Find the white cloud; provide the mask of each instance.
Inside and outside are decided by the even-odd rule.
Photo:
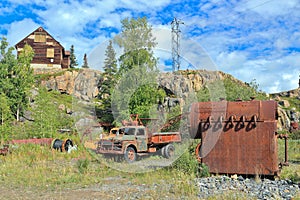
[[[247,56],[245,52],[233,51],[235,52],[228,52],[230,53],[225,52],[221,52],[216,58],[216,63],[219,64],[217,65],[222,67],[222,69],[227,69],[227,70],[231,69],[235,69],[241,66],[241,64],[245,63],[247,60]]]
[[[25,37],[33,31],[39,27],[40,26],[31,19],[26,18],[21,21],[17,21],[10,24],[9,26],[7,25],[6,24],[8,33],[7,36],[6,36],[10,45],[10,46],[14,46],[16,44]]]
[[[298,77],[300,73],[300,66],[297,62],[300,58],[300,54],[296,54],[283,57],[273,60],[260,59],[252,60],[247,58],[243,53],[237,52],[232,52],[228,54],[222,52],[218,57],[218,64],[220,67],[220,69],[237,77],[241,80],[245,82],[251,82],[254,78],[256,80],[262,90],[269,93],[273,93],[298,88]]]
[[[20,5],[36,5],[43,6],[47,9],[35,9],[31,10],[39,17],[39,20],[43,23],[39,25],[31,19],[26,19],[7,25],[8,33],[8,37],[15,41],[22,39],[27,35],[16,37],[16,33],[23,33],[28,34],[39,26],[42,26],[67,49],[73,44],[75,48],[75,53],[80,64],[84,53],[89,53],[96,45],[100,45],[107,39],[104,35],[107,33],[99,31],[101,28],[112,27],[120,29],[121,25],[120,21],[126,17],[131,17],[131,11],[116,12],[116,8],[123,8],[131,10],[145,11],[149,11],[152,9],[158,9],[169,3],[169,1],[158,1],[154,2],[142,1],[138,2],[134,1],[124,1],[108,0],[100,1],[88,0],[80,2],[78,1],[70,1],[70,3],[65,3],[64,1],[56,0],[51,1],[31,0],[10,0],[15,6]],[[87,31],[93,31],[92,37],[85,36]],[[88,30],[85,29],[91,26]]]
[[[67,1],[55,0],[51,1],[39,0],[10,0],[10,7],[4,5],[0,7],[0,15],[4,13],[12,14],[18,5],[26,6],[35,16],[26,15],[23,19],[19,19],[23,13],[19,14],[18,21],[14,21],[8,24],[0,24],[1,29],[6,30],[9,42],[13,45],[39,26],[42,26],[68,50],[73,43],[77,58],[81,64],[84,52],[89,55],[88,60],[90,65],[95,65],[98,69],[103,63],[104,52],[106,48],[109,35],[113,36],[117,33],[107,33],[106,28],[113,27],[120,31],[121,25],[120,21],[126,17],[146,15],[151,23],[155,24],[154,33],[158,43],[156,54],[160,57],[162,62],[170,59],[171,51],[171,41],[170,24],[162,25],[162,21],[174,16],[184,21],[185,25],[181,26],[182,34],[181,48],[182,64],[184,68],[188,63],[198,68],[220,69],[232,74],[239,79],[248,82],[255,78],[264,91],[271,92],[292,89],[298,86],[299,64],[300,33],[299,29],[300,5],[299,0],[289,0],[285,1],[277,0],[262,1],[256,0],[233,1],[227,2],[216,0],[212,1],[195,3],[176,0],[155,1],[109,0],[98,1],[92,0],[82,0]],[[178,4],[174,9],[173,4]],[[44,9],[38,9],[41,5]],[[167,6],[168,10],[162,10]]]
[[[120,2],[123,7],[128,8],[135,10],[142,11],[149,11],[149,9],[158,9],[165,6],[166,5],[167,5],[172,1],[168,0],[153,1],[135,0],[136,1],[130,0],[121,0],[121,2]]]
[[[241,6],[239,8],[240,11],[245,12],[250,11],[250,10],[258,13],[266,17],[267,17],[290,14],[291,10],[295,11],[295,8],[299,8],[299,1],[297,0],[284,0],[286,1],[278,0],[271,0],[267,1],[255,0],[251,0],[253,1],[240,2]]]

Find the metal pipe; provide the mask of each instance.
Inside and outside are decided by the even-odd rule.
[[[285,161],[284,165],[287,166],[289,165],[288,160],[288,143],[287,139],[288,141],[288,137],[286,134],[284,138],[285,140]]]
[[[282,166],[289,166],[288,159],[288,135],[286,134],[282,134],[278,135],[279,140],[280,139],[284,139],[285,141],[285,158],[284,163],[281,163]]]

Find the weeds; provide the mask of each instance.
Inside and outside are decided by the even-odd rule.
[[[32,190],[32,189],[42,191],[51,189],[54,190],[65,188],[73,189],[87,187],[94,187],[94,185],[101,185],[105,183],[108,178],[113,179],[114,176],[119,185],[121,179],[125,182],[120,185],[125,185],[129,182],[133,185],[144,185],[145,188],[152,188],[156,185],[163,185],[158,191],[147,191],[144,193],[153,198],[158,198],[163,195],[167,195],[175,197],[180,196],[191,197],[188,199],[194,199],[197,189],[193,181],[194,175],[187,172],[180,171],[180,168],[165,168],[145,173],[127,173],[108,168],[104,163],[105,161],[99,156],[97,161],[83,148],[79,148],[77,152],[73,152],[69,154],[65,152],[53,151],[48,147],[36,145],[20,145],[10,154],[1,158],[0,167],[0,183],[1,187],[9,187]]]
[[[280,175],[282,179],[289,179],[293,181],[295,183],[300,183],[300,164],[299,166],[300,160],[300,140],[288,140],[288,159],[289,163],[290,163],[288,167],[283,167],[283,168]],[[278,142],[279,146],[279,161],[282,162],[284,161],[284,142],[283,140],[279,140]]]
[[[84,159],[80,159],[78,160],[76,166],[77,164],[77,168],[78,170],[81,174],[87,172],[90,161],[86,158]]]
[[[172,164],[172,168],[184,173],[188,174],[192,176],[197,177],[199,172],[199,164],[195,157],[194,152],[195,148],[195,144],[189,145],[188,148],[187,150],[186,147],[187,143],[186,145],[184,145],[183,154]]]

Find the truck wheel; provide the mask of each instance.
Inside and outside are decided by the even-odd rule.
[[[134,162],[136,159],[137,155],[135,149],[131,147],[128,147],[125,152],[124,155],[125,160],[130,163]]]
[[[175,146],[173,144],[169,144],[163,148],[165,148],[164,154],[166,159],[167,158],[168,159],[174,156],[175,150]]]
[[[159,150],[161,151],[160,152],[161,156],[165,158],[166,157],[165,154],[165,147],[167,146],[165,146]]]

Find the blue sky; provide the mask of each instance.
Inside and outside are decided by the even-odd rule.
[[[121,26],[120,21],[125,18],[146,16],[154,31],[159,44],[155,52],[160,58],[161,62],[170,63],[171,42],[170,23],[175,16],[185,24],[180,26],[181,32],[181,52],[183,69],[187,65],[197,68],[217,69],[230,74],[243,81],[249,82],[255,78],[261,89],[266,92],[278,92],[297,88],[300,72],[300,0],[213,0],[209,1],[159,0],[148,1],[140,0],[133,1],[129,0],[63,0],[1,0],[0,5],[0,34],[8,39],[10,46],[14,45],[41,25],[68,50],[73,43],[77,59],[81,63],[85,52],[88,56],[88,61],[93,68],[101,69],[103,61],[103,51],[106,47],[107,41],[119,33]]]

